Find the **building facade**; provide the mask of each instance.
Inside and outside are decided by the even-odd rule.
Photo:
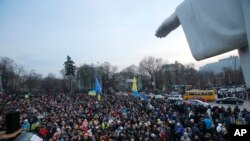
[[[230,57],[222,59],[221,59],[217,62],[207,64],[199,68],[200,71],[211,71],[217,74],[223,72],[223,71],[224,68],[228,68],[234,70],[238,70],[240,67],[240,61],[238,56],[230,56]]]

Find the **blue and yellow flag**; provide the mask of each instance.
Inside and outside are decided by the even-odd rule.
[[[92,96],[96,96],[96,91],[94,90],[90,90],[88,93],[88,95]]]
[[[137,82],[135,77],[134,77],[132,85],[132,92],[133,94],[132,95],[136,97],[140,96],[139,95],[137,88]]]

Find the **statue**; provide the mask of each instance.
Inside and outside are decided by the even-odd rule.
[[[180,25],[182,25],[184,32],[191,50],[193,56],[197,61],[218,55],[232,50],[237,49],[239,54],[241,65],[243,73],[247,88],[250,88],[250,48],[247,46],[250,42],[250,1],[248,0],[184,0],[176,9],[174,13],[165,20],[156,31],[156,36],[161,38],[166,36]]]

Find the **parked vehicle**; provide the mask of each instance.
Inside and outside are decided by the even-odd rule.
[[[182,95],[178,92],[171,92],[168,96],[178,95]]]
[[[209,103],[201,101],[201,100],[194,99],[190,99],[183,102],[184,105],[188,105],[189,107],[189,105],[196,106],[201,106],[199,105],[204,106],[206,107],[209,106]]]
[[[155,97],[153,98],[160,99],[164,98],[165,97],[160,94],[157,94],[153,96]]]
[[[244,100],[234,97],[225,97],[227,98],[218,99],[217,98],[216,103],[227,104],[243,104],[244,102]]]
[[[168,97],[167,100],[170,101],[182,101],[183,100],[182,95],[172,95]]]
[[[205,102],[207,102],[207,99],[203,97],[197,96],[198,97],[193,97],[189,99],[195,99]]]
[[[218,90],[217,93],[217,98],[229,97],[228,96],[228,92],[229,94],[228,89],[222,88]]]

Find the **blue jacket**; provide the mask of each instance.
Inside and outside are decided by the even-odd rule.
[[[210,129],[212,126],[212,120],[208,118],[206,118],[204,119],[205,127],[206,129]]]
[[[28,122],[23,122],[23,124],[21,126],[22,129],[26,131],[30,131],[30,123]]]

